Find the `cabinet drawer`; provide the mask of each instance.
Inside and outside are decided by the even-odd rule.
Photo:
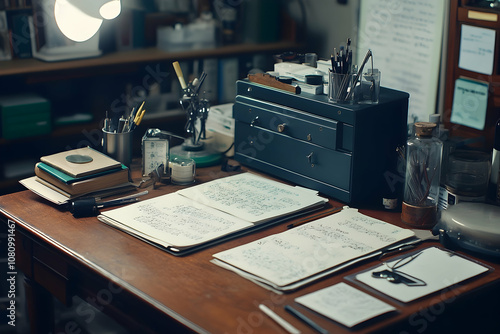
[[[233,117],[237,120],[254,126],[258,126],[274,132],[280,133],[286,136],[316,144],[333,150],[337,149],[338,138],[339,133],[337,129],[339,123],[335,120],[325,118],[316,116],[290,108],[286,108],[272,103],[265,103],[252,99],[238,96],[233,109]]]
[[[287,136],[283,134],[274,132],[258,126],[251,126],[236,120],[235,129],[235,150],[239,155],[266,162],[312,179],[323,182],[343,190],[349,191],[351,182],[351,164],[352,158],[350,154],[333,150],[311,143],[295,139]]]

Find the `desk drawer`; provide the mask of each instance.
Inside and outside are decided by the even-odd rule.
[[[248,163],[243,156],[245,156],[251,159],[260,160],[287,170],[330,185],[349,192],[351,180],[351,162],[352,158],[350,154],[329,149],[304,141],[299,140],[256,126],[251,126],[243,122],[236,121],[235,128],[235,149],[238,154],[244,163]]]
[[[248,124],[258,126],[274,132],[278,132],[286,136],[316,144],[334,150],[338,148],[338,138],[340,132],[337,128],[342,125],[335,120],[322,117],[303,112],[292,108],[285,107],[272,103],[260,101],[246,97],[241,96],[237,96],[235,104],[233,108],[233,115],[234,119]],[[347,133],[352,135],[352,131]]]

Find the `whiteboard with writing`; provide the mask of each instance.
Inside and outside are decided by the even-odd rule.
[[[372,49],[374,66],[381,71],[381,86],[403,91],[410,93],[408,118],[409,124],[418,121],[428,121],[428,115],[435,113],[439,79],[444,23],[446,1],[426,0],[365,0],[360,3],[359,27],[356,56],[358,65],[365,55],[368,49]]]

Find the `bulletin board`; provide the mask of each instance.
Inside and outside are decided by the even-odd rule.
[[[500,21],[500,10],[475,6],[475,2],[466,0],[450,0],[448,51],[446,79],[446,91],[444,107],[444,123],[453,137],[474,138],[474,142],[487,149],[492,149],[496,123],[500,116]]]

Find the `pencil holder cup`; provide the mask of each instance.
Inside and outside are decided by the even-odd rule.
[[[354,99],[354,95],[352,89],[354,79],[355,75],[351,74],[347,74],[335,73],[331,71],[329,74],[329,84],[328,97],[331,102],[338,103],[353,103]]]
[[[133,141],[133,131],[129,131],[120,133],[116,133],[105,131],[107,130],[102,129],[103,134],[102,139],[102,149],[103,153],[120,162],[126,166],[130,168],[131,163],[132,159]]]
[[[369,104],[377,104],[379,100],[381,72],[377,69],[371,69],[371,68],[362,74],[361,82],[361,86],[359,87],[360,93],[358,96],[360,103]]]

